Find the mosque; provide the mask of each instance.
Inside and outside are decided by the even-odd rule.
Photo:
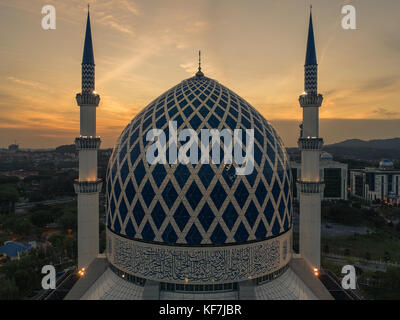
[[[199,299],[234,300],[333,299],[318,277],[320,266],[320,237],[321,195],[325,186],[319,175],[319,160],[323,141],[318,134],[319,110],[323,99],[317,90],[317,66],[312,17],[310,13],[305,69],[305,89],[299,100],[304,113],[299,145],[302,154],[301,175],[297,181],[293,181],[288,156],[281,139],[269,122],[252,106],[237,94],[203,73],[200,62],[197,73],[173,87],[155,99],[128,124],[119,137],[109,161],[105,183],[107,205],[106,222],[107,239],[105,253],[99,254],[99,194],[103,183],[97,176],[97,153],[101,140],[96,134],[96,109],[101,98],[95,91],[95,67],[91,33],[90,17],[88,13],[82,65],[82,92],[76,95],[81,121],[80,136],[74,141],[79,152],[79,178],[74,184],[78,199],[78,267],[82,276],[65,299],[95,300],[100,299],[136,300]],[[145,138],[149,130],[156,128],[165,132],[168,141],[171,120],[175,123],[178,130],[189,128],[199,134],[202,129],[254,130],[253,159],[254,170],[248,175],[237,175],[235,163],[182,163],[174,162],[150,164],[146,159],[146,153],[152,143]],[[300,254],[295,254],[292,249],[293,183],[297,183],[300,202]],[[179,139],[174,147],[182,146]]]

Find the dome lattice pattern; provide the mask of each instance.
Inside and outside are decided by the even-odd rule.
[[[204,77],[193,77],[182,82],[159,97],[148,106],[124,129],[112,154],[107,172],[107,224],[109,229],[117,234],[133,239],[148,242],[189,245],[220,245],[267,239],[283,233],[290,229],[292,213],[291,176],[287,154],[280,139],[270,124],[252,107],[240,97],[214,80]],[[168,121],[177,121],[179,131],[185,128],[192,128],[200,135],[200,129],[254,129],[255,144],[254,149],[254,172],[249,176],[236,176],[234,166],[229,167],[222,164],[173,165],[165,164],[149,165],[146,159],[146,150],[153,143],[145,141],[146,133],[152,128],[162,129],[166,134],[168,144]]]

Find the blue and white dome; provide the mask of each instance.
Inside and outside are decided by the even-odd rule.
[[[147,242],[197,246],[202,245],[220,245],[246,242],[271,238],[290,230],[292,213],[291,178],[288,157],[280,139],[271,125],[256,110],[240,97],[214,80],[201,76],[196,76],[182,82],[159,97],[137,115],[131,123],[122,132],[109,163],[107,174],[107,200],[108,205],[107,222],[108,228],[114,233],[128,238]],[[178,131],[184,128],[192,128],[199,133],[201,129],[254,129],[255,142],[254,151],[254,172],[249,176],[236,176],[234,166],[229,168],[222,164],[173,165],[165,164],[149,165],[146,159],[146,150],[151,143],[146,141],[146,132],[155,128],[168,131],[168,122],[172,120],[178,123]]]
[[[171,283],[232,283],[250,278],[267,276],[284,269],[290,261],[292,214],[291,173],[287,154],[280,139],[270,124],[252,107],[240,97],[216,81],[198,74],[194,77],[183,81],[159,97],[137,115],[122,133],[110,159],[106,177],[107,200],[107,257],[113,268],[138,278]],[[251,175],[236,175],[235,167],[223,164],[162,164],[150,165],[146,157],[147,150],[153,143],[145,139],[150,129],[160,129],[165,131],[168,145],[168,130],[170,121],[176,121],[178,133],[183,129],[193,129],[200,135],[200,129],[230,129],[254,129],[254,169]]]

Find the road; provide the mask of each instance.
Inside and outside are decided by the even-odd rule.
[[[69,198],[65,198],[50,200],[41,201],[37,202],[17,203],[15,206],[15,213],[24,213],[26,209],[32,208],[33,207],[37,205],[55,205],[59,204],[70,203],[76,201],[76,197],[67,197]]]

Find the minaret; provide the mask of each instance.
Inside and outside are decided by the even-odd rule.
[[[78,269],[86,268],[99,253],[99,195],[102,185],[101,180],[97,178],[97,151],[100,146],[100,138],[96,136],[96,109],[99,104],[100,99],[99,95],[95,93],[95,67],[91,31],[90,18],[90,14],[88,10],[86,31],[82,64],[82,92],[76,95],[77,104],[80,108],[80,137],[75,139],[75,143],[76,147],[79,152],[79,179],[75,181],[74,185],[78,200]]]
[[[317,92],[317,77],[318,69],[315,46],[312,17],[312,13],[310,12],[309,28],[305,66],[305,87],[304,92],[299,99],[300,105],[303,109],[303,120],[301,133],[298,143],[299,148],[301,152],[301,177],[298,181],[297,185],[300,195],[300,255],[311,264],[313,268],[320,268],[321,218],[321,198],[324,187],[323,181],[320,180],[320,168],[319,164],[321,151],[323,143],[323,139],[319,137],[319,109],[323,100],[323,96]]]

